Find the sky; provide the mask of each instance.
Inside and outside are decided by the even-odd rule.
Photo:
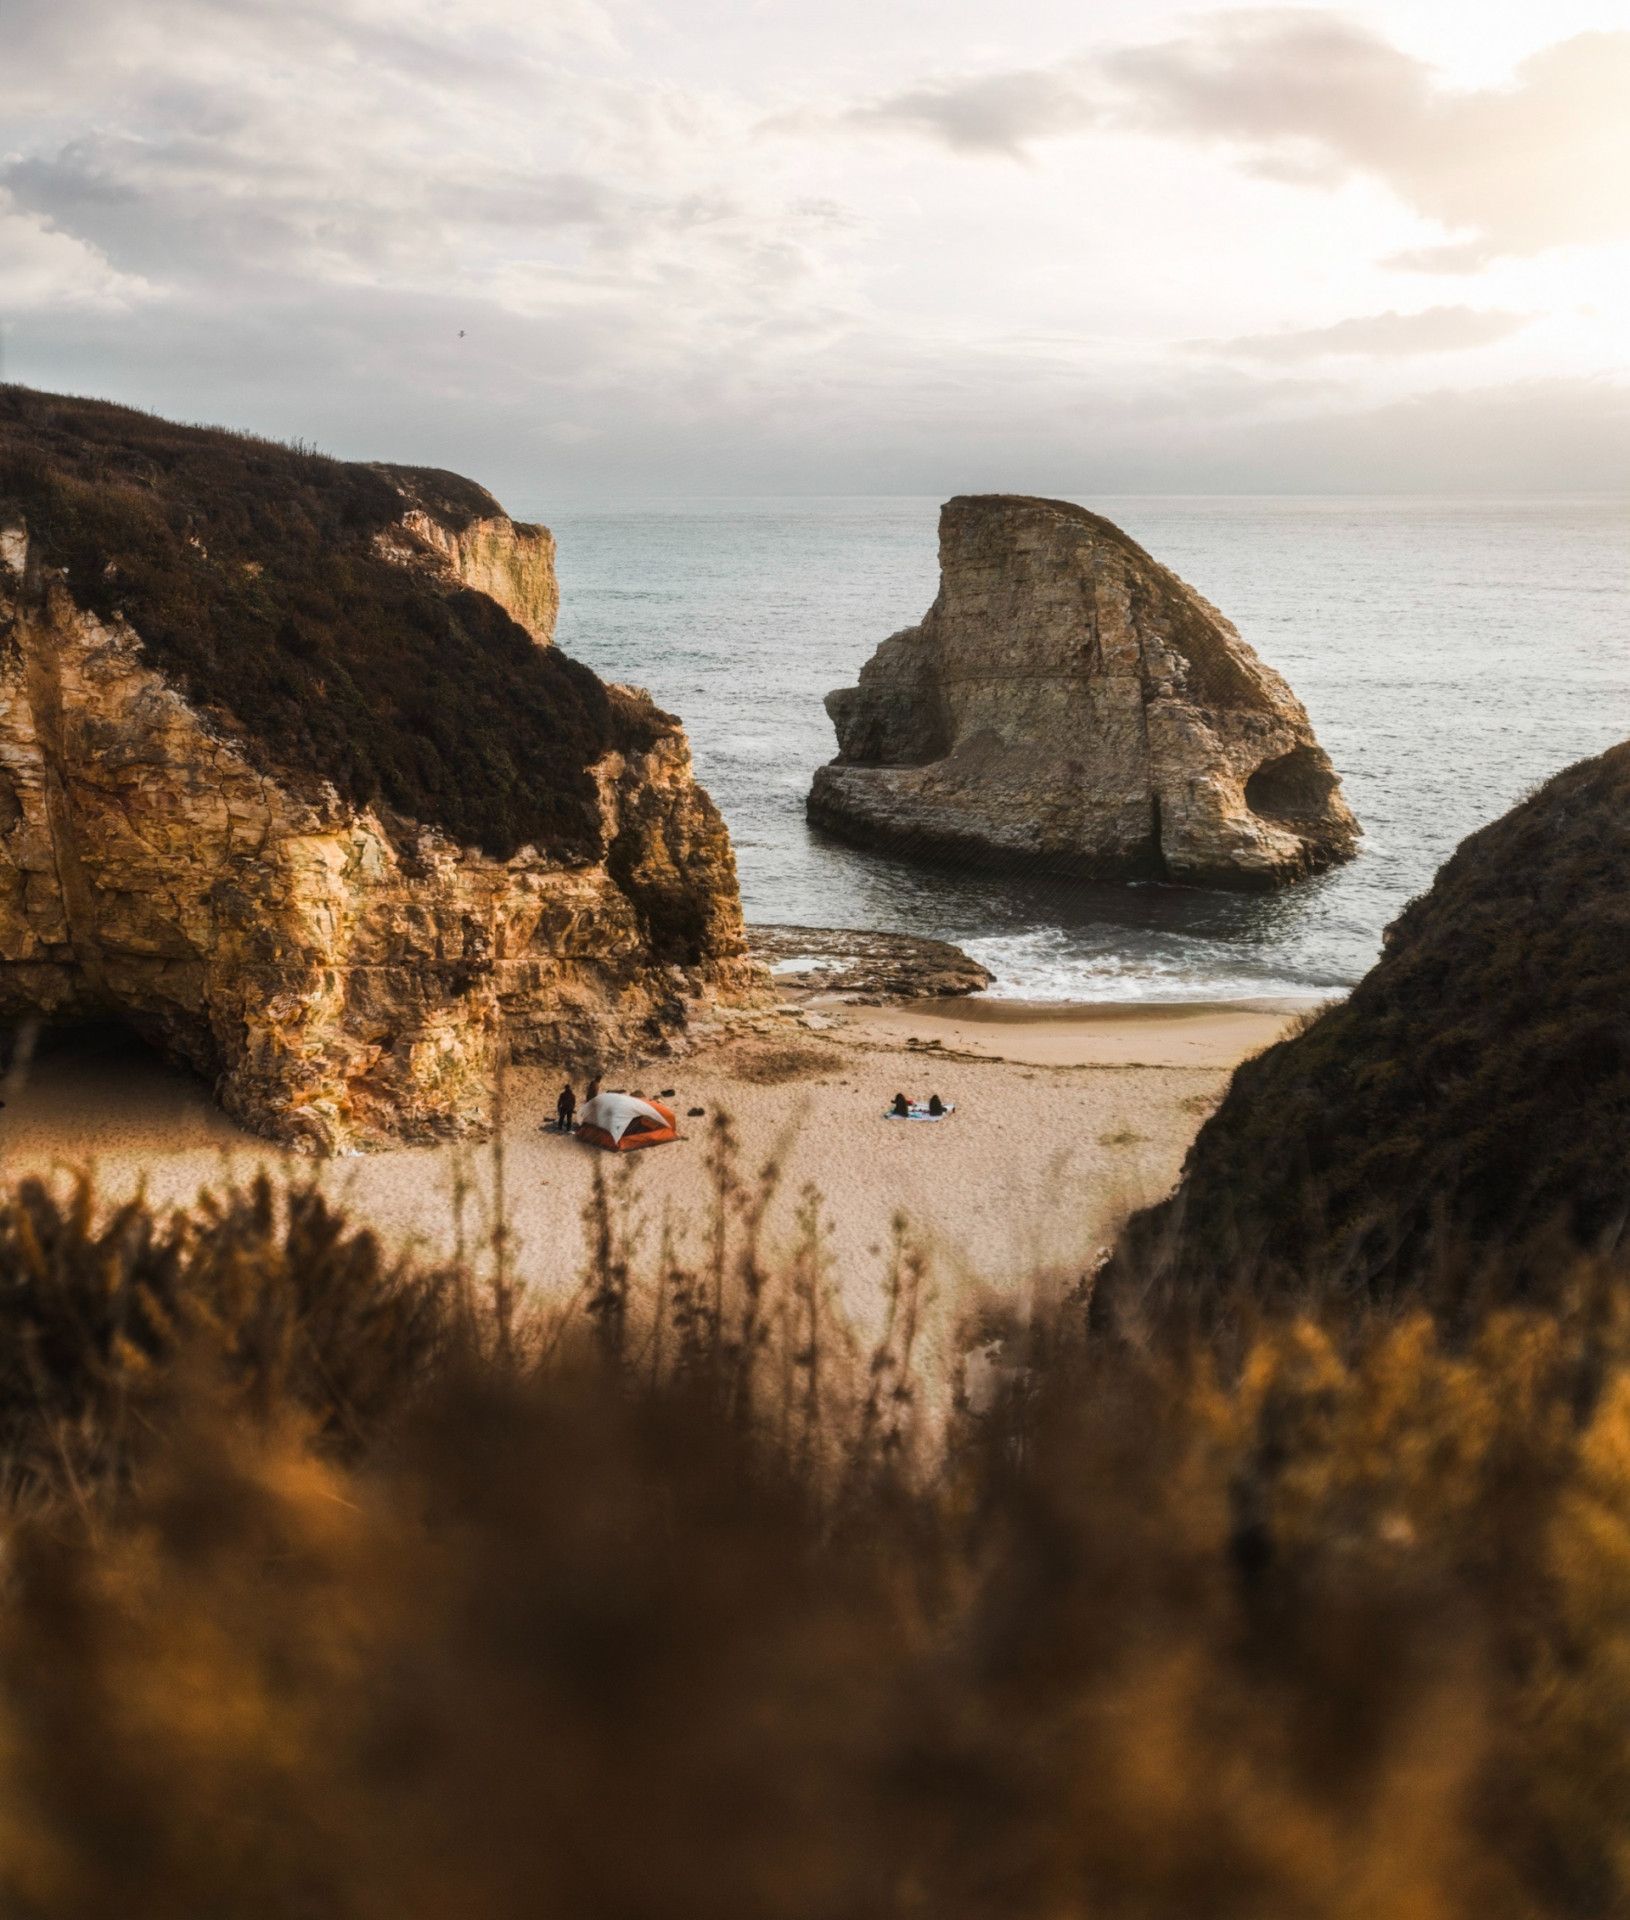
[[[1194,8],[1150,0],[65,0],[5,0],[0,95],[0,306],[5,378],[309,442],[334,453],[450,466],[485,481],[518,511],[601,497],[752,493],[1582,491],[1630,487],[1630,0],[1375,0],[1374,4]]]

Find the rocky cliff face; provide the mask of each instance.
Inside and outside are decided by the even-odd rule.
[[[580,1063],[672,1033],[695,996],[751,992],[729,837],[692,771],[681,727],[634,690],[607,688],[545,645],[555,603],[548,533],[514,526],[469,482],[399,477],[11,389],[0,391],[0,1013],[120,1018],[217,1081],[222,1103],[251,1128],[320,1153],[453,1135],[486,1126],[500,1034],[516,1055]]]
[[[1352,855],[1359,831],[1299,701],[1215,609],[1106,520],[1067,503],[1008,496],[954,498],[940,513],[940,593],[922,624],[885,640],[862,671],[859,685],[828,696],[841,751],[816,777],[808,805],[810,819],[855,842],[928,857],[1085,878],[1145,878],[1254,889],[1297,879]]]
[[[1175,1198],[1133,1218],[1100,1287],[1099,1305],[1233,1317],[1244,1304],[1298,1306],[1350,1295],[1367,1305],[1414,1295],[1455,1314],[1469,1301],[1548,1287],[1569,1279],[1570,1249],[1626,1248],[1630,1180],[1630,743],[1568,769],[1503,818],[1469,838],[1389,931],[1382,958],[1353,994],[1302,1033],[1244,1064],[1193,1147]]]
[[[403,497],[398,525],[381,536],[382,550],[401,564],[426,566],[490,597],[544,646],[552,640],[559,604],[553,535],[547,527],[512,521],[487,492],[460,477],[433,470],[380,464],[374,469]]]

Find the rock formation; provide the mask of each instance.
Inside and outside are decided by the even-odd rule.
[[[373,467],[401,497],[400,517],[378,537],[378,551],[404,565],[443,567],[449,577],[493,599],[542,646],[551,644],[560,601],[554,568],[555,544],[549,528],[511,521],[484,490],[459,476],[437,470],[377,464]]]
[[[908,854],[1087,879],[1155,879],[1238,888],[1262,888],[1297,879],[1352,855],[1359,831],[1303,709],[1281,678],[1261,663],[1222,615],[1107,520],[1068,503],[1009,496],[953,498],[940,513],[941,590],[922,624],[886,639],[862,669],[859,685],[827,696],[841,751],[817,773],[807,806],[811,820],[854,842]]]
[[[1496,1298],[1567,1282],[1571,1249],[1627,1248],[1630,1194],[1630,742],[1566,770],[1500,820],[1469,837],[1388,932],[1382,958],[1353,993],[1303,1032],[1239,1067],[1224,1102],[1199,1133],[1174,1198],[1133,1218],[1099,1286],[1100,1311],[1130,1305],[1218,1316],[1249,1303],[1293,1306],[1346,1293],[1366,1302],[1413,1294],[1453,1313],[1473,1294]]]
[[[347,465],[238,436],[176,427],[125,410],[0,387],[0,1014],[116,1018],[216,1080],[223,1105],[250,1128],[319,1153],[449,1136],[487,1125],[499,1034],[516,1056],[580,1062],[672,1032],[694,996],[751,990],[731,848],[719,814],[693,777],[683,729],[636,690],[607,687],[549,645],[556,601],[549,533],[512,523],[480,488],[449,474]]]
[[[747,928],[751,956],[767,966],[778,989],[821,993],[865,1003],[931,998],[961,997],[983,992],[995,978],[981,963],[950,943],[922,936],[867,930],[757,924]]]

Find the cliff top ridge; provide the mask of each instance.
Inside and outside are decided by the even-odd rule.
[[[1083,524],[1121,549],[1164,571],[1170,572],[1123,529],[1106,517],[1071,501],[1051,497],[1009,493],[979,493],[953,496],[943,504],[942,515],[958,508],[996,511],[1014,508],[1042,509]]]
[[[345,800],[430,826],[500,859],[535,843],[568,860],[598,856],[599,816],[590,765],[612,749],[641,750],[668,724],[648,705],[614,697],[592,672],[539,642],[489,596],[463,587],[403,516],[416,508],[457,536],[478,520],[503,519],[498,503],[477,484],[438,469],[350,463],[230,430],[178,425],[124,406],[0,385],[0,524],[26,527],[35,556],[64,577],[75,602],[100,618],[127,620],[151,665],[196,703],[227,719],[269,768],[331,784]],[[544,535],[518,526],[516,540]]]

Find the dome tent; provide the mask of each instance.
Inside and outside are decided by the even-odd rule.
[[[671,1142],[678,1138],[676,1115],[664,1105],[622,1092],[605,1092],[590,1098],[579,1111],[578,1138],[608,1150],[624,1151]]]

